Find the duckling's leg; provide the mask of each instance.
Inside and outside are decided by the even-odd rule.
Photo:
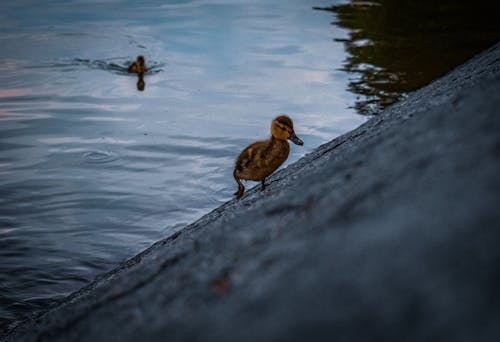
[[[238,187],[238,191],[233,195],[236,195],[237,199],[240,199],[242,196],[244,192],[244,188],[245,189],[242,183],[238,180],[237,179]]]
[[[265,184],[265,180],[264,178],[261,182],[261,191],[265,190],[266,185]]]
[[[236,169],[233,173],[233,175],[238,185],[238,191],[233,195],[236,195],[237,199],[240,199],[242,196],[244,192],[244,188],[245,189],[239,178],[238,178],[236,174]]]

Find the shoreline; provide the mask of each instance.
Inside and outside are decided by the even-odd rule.
[[[247,190],[240,201],[231,200],[169,237],[158,242],[30,321],[22,323],[4,337],[5,341],[66,340],[229,340],[300,340],[324,337],[346,340],[376,339],[385,340],[423,340],[439,336],[440,340],[486,340],[500,336],[500,310],[496,309],[494,298],[500,253],[495,246],[500,240],[500,233],[495,231],[500,221],[497,205],[500,201],[500,118],[497,114],[500,107],[500,44],[496,44],[432,83],[414,92],[355,129],[329,142],[269,177],[267,190],[260,192],[257,187]]]

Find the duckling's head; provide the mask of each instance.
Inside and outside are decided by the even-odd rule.
[[[293,126],[293,122],[287,115],[281,115],[277,117],[272,121],[271,129],[271,133],[274,138],[284,140],[290,139],[294,143],[298,145],[303,145],[303,141],[297,137],[294,131]]]
[[[144,66],[145,62],[144,57],[141,55],[139,55],[136,60],[136,61],[140,66]]]

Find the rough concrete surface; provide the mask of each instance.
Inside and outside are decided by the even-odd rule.
[[[499,44],[391,107],[358,128],[328,143],[271,177],[264,193],[255,188],[246,193],[242,200],[228,202],[178,233],[158,243],[38,317],[19,326],[5,337],[5,341],[175,341],[179,340],[256,341],[282,341],[319,339],[341,341],[494,341],[500,337],[500,140],[500,48]]]

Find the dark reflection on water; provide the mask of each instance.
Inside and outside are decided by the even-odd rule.
[[[140,91],[144,91],[146,84],[144,78],[144,74],[140,73],[141,74],[138,74],[137,88]]]
[[[428,0],[417,1],[411,0],[375,0],[371,1],[352,1],[348,3],[320,9],[334,12],[336,16],[335,25],[349,29],[348,38],[339,37],[335,40],[344,42],[349,55],[345,62],[344,69],[356,75],[349,83],[349,90],[359,95],[355,106],[358,112],[364,114],[375,114],[388,105],[398,100],[403,94],[417,89],[442,75],[484,49],[500,40],[500,1],[485,0],[469,1],[444,0],[440,1]]]

